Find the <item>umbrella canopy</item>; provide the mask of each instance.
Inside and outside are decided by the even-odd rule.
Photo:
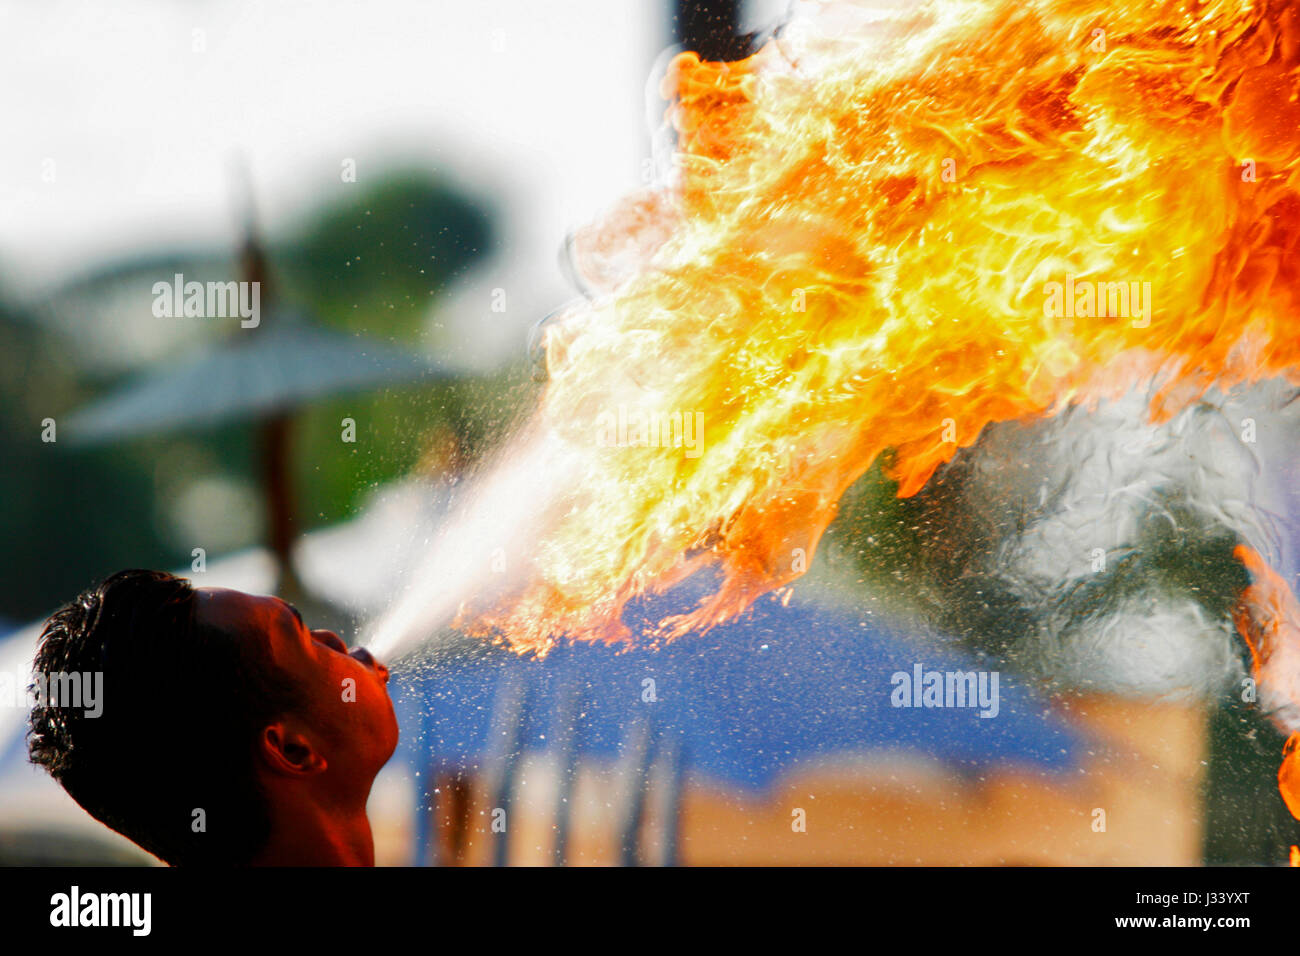
[[[297,312],[281,310],[267,317],[263,328],[233,335],[229,342],[194,359],[148,373],[112,395],[75,412],[66,424],[73,443],[95,444],[186,427],[207,427],[239,418],[268,418],[325,397],[449,375],[449,370],[407,350],[325,329]]]

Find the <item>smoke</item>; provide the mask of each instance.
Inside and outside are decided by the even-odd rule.
[[[940,626],[1065,686],[1125,694],[1209,697],[1239,685],[1246,653],[1231,616],[1249,577],[1233,550],[1242,543],[1294,574],[1286,524],[1293,519],[1288,457],[1299,432],[1292,388],[1269,383],[1227,395],[1210,395],[1162,425],[1148,421],[1149,396],[1143,387],[1091,409],[1075,407],[1049,419],[996,425],[932,481],[916,502],[924,517],[923,551],[934,585],[929,607]]]
[[[491,602],[507,594],[521,567],[535,557],[535,548],[562,492],[574,480],[575,462],[550,435],[534,428],[521,431],[468,487],[427,547],[423,558],[411,567],[391,608],[371,624],[365,642],[382,660],[401,655],[440,632],[456,618],[469,598]]]

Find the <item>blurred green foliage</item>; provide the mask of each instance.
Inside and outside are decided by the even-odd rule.
[[[42,441],[43,421],[91,396],[91,391],[41,330],[0,305],[0,446],[4,464],[0,469],[0,538],[5,544],[0,560],[0,615],[14,624],[24,623],[71,589],[84,585],[99,567],[138,564],[137,555],[160,556],[159,540],[151,520],[123,521],[124,515],[141,508],[147,518],[153,483],[152,466],[144,455],[102,450],[72,456],[63,454],[58,444]]]
[[[491,217],[482,207],[447,184],[416,170],[388,174],[373,189],[349,191],[354,198],[320,209],[291,241],[277,248],[273,264],[283,300],[304,305],[326,325],[400,344],[420,346],[429,302],[491,249],[494,239]],[[508,417],[502,399],[514,379],[505,372],[485,378],[349,396],[303,409],[296,418],[293,456],[300,517],[309,528],[352,514],[373,488],[413,470],[439,431],[448,428],[471,453],[487,440],[494,419]],[[353,418],[366,443],[339,445],[342,418]]]
[[[283,281],[283,298],[307,306],[329,326],[410,343],[417,338],[429,301],[489,251],[495,238],[489,213],[450,185],[419,172],[395,172],[371,187],[346,190],[349,199],[319,209],[289,242],[276,245],[273,264],[276,279]]]

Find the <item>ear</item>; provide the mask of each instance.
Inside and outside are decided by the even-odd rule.
[[[273,772],[291,776],[305,777],[322,772],[327,768],[327,760],[315,747],[309,737],[282,721],[278,721],[264,727],[258,742],[258,752],[263,761],[267,763]]]

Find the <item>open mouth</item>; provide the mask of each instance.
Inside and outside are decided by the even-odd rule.
[[[373,656],[370,651],[362,647],[357,647],[345,652],[364,666],[377,672],[386,683],[389,678],[389,671],[387,667],[376,660]]]

